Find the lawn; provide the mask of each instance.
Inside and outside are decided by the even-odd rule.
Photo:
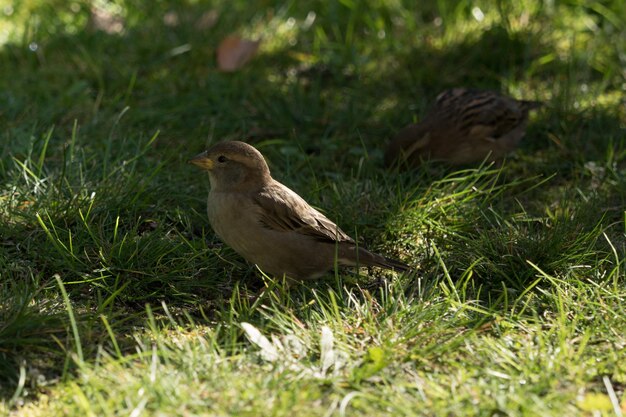
[[[378,0],[294,1],[3,0],[0,13],[0,414],[32,416],[194,416],[198,415],[277,416],[622,416],[626,411],[626,3],[621,0],[425,1]],[[266,156],[274,177],[292,188],[368,248],[411,264],[414,273],[401,275],[376,269],[339,270],[318,281],[287,287],[282,279],[264,276],[214,235],[206,218],[207,176],[185,162],[214,142],[229,139],[246,140]],[[383,169],[384,146],[397,130],[423,116],[439,91],[456,86],[490,89],[521,99],[545,101],[544,107],[533,114],[522,146],[501,164],[450,167],[432,162],[410,172]],[[257,55],[234,72],[220,72],[215,56],[219,43],[232,33],[261,43]],[[257,299],[252,298],[264,285],[272,288]]]

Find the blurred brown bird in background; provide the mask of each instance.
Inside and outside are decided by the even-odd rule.
[[[333,269],[336,265],[349,266],[373,266],[400,271],[408,271],[408,265],[371,252],[360,246],[334,223],[290,189],[272,178],[266,161],[258,150],[242,141],[221,142],[193,158],[189,162],[208,171],[211,187],[208,199],[208,215],[211,226],[220,238],[248,261],[255,264],[266,273],[300,280],[316,278]]]
[[[423,160],[430,159],[444,161],[453,165],[481,162],[487,158],[491,161],[499,160],[516,147],[525,133],[529,111],[542,105],[542,102],[518,100],[489,91],[484,91],[461,88],[454,88],[443,92],[438,96],[434,105],[419,123],[409,125],[400,131],[390,142],[385,152],[385,165],[389,167],[395,164],[417,167]]]

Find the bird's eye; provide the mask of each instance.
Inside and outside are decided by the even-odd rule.
[[[227,158],[224,156],[222,155],[218,157],[217,160],[219,163],[223,163],[226,162]]]

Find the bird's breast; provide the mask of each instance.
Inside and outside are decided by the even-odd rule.
[[[256,245],[256,240],[251,235],[258,233],[259,227],[259,216],[258,209],[250,199],[245,196],[234,193],[210,192],[208,200],[207,209],[209,221],[216,234],[227,244],[245,257],[252,255],[257,250]]]

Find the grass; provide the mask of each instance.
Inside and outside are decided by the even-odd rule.
[[[11,1],[0,10],[0,308],[0,413],[12,415],[283,415],[620,416],[626,412],[625,259],[626,210],[625,7],[619,0],[551,2],[451,1],[336,1],[323,2],[267,1],[255,8],[243,1],[216,2],[47,1]],[[339,271],[318,282],[286,289],[282,281],[263,276],[214,236],[204,213],[209,181],[184,162],[208,145],[223,139],[247,138],[265,154],[274,174],[369,247],[412,264],[417,273],[405,277],[377,270]],[[455,86],[488,88],[547,103],[532,119],[522,147],[500,166],[450,168],[430,163],[414,172],[388,172],[381,167],[384,144],[398,128],[421,117],[440,90]],[[263,40],[260,54],[238,73],[226,74],[216,71],[215,48],[232,31]],[[276,289],[253,303],[248,296],[264,283]],[[96,28],[91,8],[110,18]]]

